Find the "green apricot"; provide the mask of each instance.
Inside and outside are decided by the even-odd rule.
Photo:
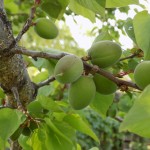
[[[100,93],[101,94],[107,95],[110,94],[114,93],[117,89],[117,85],[113,82],[105,77],[101,75],[96,73],[93,78],[94,82],[96,86],[96,91]]]
[[[144,89],[146,86],[150,84],[150,61],[144,61],[140,63],[136,66],[136,67],[134,71],[134,76],[135,82],[139,88]]]
[[[54,72],[54,76],[58,82],[59,81],[61,83],[70,83],[76,81],[81,75],[83,71],[83,64],[82,60],[78,57],[74,55],[67,55],[65,56],[58,61],[55,67]]]
[[[36,20],[34,28],[35,32],[41,37],[45,39],[53,39],[57,37],[58,33],[58,29],[54,23],[49,19],[44,18],[40,18]]]
[[[118,61],[121,56],[122,52],[121,48],[117,43],[107,40],[103,40],[105,41],[101,41],[94,43],[88,51],[88,55],[92,58],[91,59],[92,64],[96,65],[102,68],[105,68],[110,66],[114,64]]]
[[[89,105],[93,98],[95,97],[96,89],[94,82],[92,78],[87,76],[81,76],[79,79],[71,84],[69,90],[69,100],[70,104],[74,109],[79,110],[84,108]]]

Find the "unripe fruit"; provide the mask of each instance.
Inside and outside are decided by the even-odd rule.
[[[74,109],[79,110],[84,108],[89,105],[92,100],[95,96],[96,88],[94,82],[92,78],[87,76],[81,76],[79,79],[71,84],[69,90],[69,100],[70,104]]]
[[[54,23],[50,20],[45,18],[40,18],[36,20],[34,28],[35,32],[41,37],[45,39],[53,39],[57,37],[58,33],[58,29]]]
[[[148,85],[150,84],[150,61],[144,61],[140,63],[136,66],[134,73],[134,76],[135,82],[139,88],[143,89]]]
[[[65,56],[58,61],[55,67],[54,72],[54,76],[56,79],[57,80],[61,83],[70,83],[76,81],[81,75],[83,71],[83,64],[82,60],[78,57],[74,55],[67,55]]]
[[[113,82],[105,77],[101,75],[96,73],[93,78],[94,82],[96,86],[96,91],[100,93],[101,94],[107,95],[110,94],[114,93],[117,89],[117,85]]]
[[[116,43],[111,41],[105,40],[106,41],[101,41],[94,43],[90,49],[88,50],[88,54],[91,58],[91,60],[92,64],[96,65],[102,68],[105,68],[110,66],[114,64],[118,61],[121,56],[122,52],[121,47]]]

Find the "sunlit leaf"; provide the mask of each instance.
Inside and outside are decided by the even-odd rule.
[[[103,16],[104,16],[105,12],[105,0],[97,1],[99,0],[76,0],[78,3],[84,7],[85,7],[91,10],[97,14],[99,14]]]
[[[79,15],[81,15],[87,18],[92,22],[95,22],[95,13],[92,11],[84,7],[74,0],[70,0],[69,7],[72,11]]]
[[[148,85],[137,99],[135,102],[133,106],[128,113],[125,118],[123,122],[120,127],[120,131],[127,131],[132,132],[144,137],[150,138],[150,130],[148,130],[150,125],[150,107],[150,99],[149,101],[150,93],[150,85]]]
[[[149,60],[150,58],[150,33],[149,35],[150,31],[150,25],[149,27],[150,21],[150,15],[147,11],[144,11],[137,13],[138,14],[134,17],[133,22],[133,23],[135,34],[137,44],[139,47],[140,48],[144,51],[144,58]]]
[[[88,125],[79,115],[69,114],[71,115],[68,115],[64,117],[64,121],[66,122],[71,126],[77,130],[86,134],[92,137],[95,141],[99,142],[99,139],[98,138]]]
[[[58,19],[62,18],[63,15],[68,4],[69,4],[69,0],[62,0],[64,1],[60,0],[54,0],[56,1],[50,0],[45,0],[44,4],[43,2],[41,6],[41,7],[43,11],[44,11],[50,16],[54,18]]]
[[[139,0],[106,0],[106,8],[111,8],[120,7],[127,6],[131,4],[139,4]]]
[[[96,94],[96,95],[94,99],[90,105],[91,107],[92,108],[99,113],[102,117],[106,117],[106,114],[110,105],[112,104],[114,96],[113,94],[109,95],[104,95],[97,93]]]
[[[96,41],[97,42],[104,40],[112,40],[112,38],[110,34],[109,35],[108,31],[104,31],[102,32],[97,36],[93,42],[93,45]]]
[[[76,146],[73,144],[72,139],[73,141],[75,137],[75,133],[74,130],[70,128],[67,124],[61,123],[63,124],[59,123],[59,124],[54,121],[53,123],[48,121],[49,119],[47,118],[46,120],[48,124],[43,124],[37,131],[27,142],[30,145],[32,145],[33,149],[34,150],[38,149],[41,150],[45,149],[56,150],[61,150],[63,148],[65,150],[71,150],[75,149]],[[65,135],[66,133],[67,135],[67,136]],[[39,142],[38,143],[38,144],[35,143]],[[38,147],[39,145],[39,148]]]
[[[0,112],[0,136],[3,140],[7,140],[15,131],[19,126],[25,119],[24,113],[23,115],[20,111],[7,108],[3,109],[1,109]],[[5,129],[7,130],[4,130]]]
[[[56,111],[61,112],[62,110],[56,102],[52,99],[48,97],[41,95],[40,96],[39,95],[37,99],[38,101],[44,109],[46,109],[52,111]]]
[[[126,32],[128,36],[132,39],[134,43],[136,43],[135,34],[134,32],[133,21],[131,18],[128,18],[125,23],[124,26]]]

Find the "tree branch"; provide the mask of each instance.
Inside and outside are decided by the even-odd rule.
[[[123,61],[124,60],[133,58],[137,56],[139,57],[143,57],[143,51],[140,49],[139,48],[136,52],[131,55],[120,59],[120,61]]]
[[[16,43],[18,43],[22,37],[24,33],[26,33],[32,25],[32,21],[34,17],[35,11],[36,13],[36,7],[38,6],[35,5],[31,8],[29,17],[25,23],[22,29],[18,35],[15,40]]]
[[[64,56],[68,54],[69,53],[64,53],[63,51],[62,53],[55,55],[57,54],[51,54],[46,52],[42,52],[30,50],[28,50],[22,47],[17,47],[16,50],[15,48],[13,52],[16,54],[21,54],[33,57],[34,58],[38,57],[42,58],[51,59],[57,59],[57,60]]]
[[[49,85],[51,81],[52,83],[55,79],[55,77],[51,77],[46,80],[42,82],[41,82],[36,85],[38,89],[46,85]]]
[[[123,85],[129,87],[127,86],[140,90],[138,86],[137,88],[137,85],[134,83],[128,81],[122,80],[116,77],[112,74],[96,66],[96,67],[85,62],[84,63],[85,68],[89,70],[91,72],[99,73],[101,75],[109,79],[115,83],[120,87],[123,86]]]
[[[93,72],[93,70],[96,74],[96,72],[102,75],[116,83],[121,89],[121,86],[132,87],[133,88],[140,90],[138,86],[137,88],[137,85],[134,83],[128,81],[122,80],[116,77],[110,73],[102,69],[89,64],[84,61],[83,61],[85,69],[86,70],[90,71],[88,72]],[[42,52],[36,51],[26,50],[25,48],[21,48],[21,47],[16,49],[15,48],[14,53],[21,54],[33,57],[34,58],[38,57],[42,58],[51,59],[57,59],[57,60],[61,58],[66,55],[68,55],[68,53],[52,54],[46,52]],[[123,88],[126,89],[125,87]]]

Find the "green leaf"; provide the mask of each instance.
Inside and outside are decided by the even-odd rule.
[[[1,150],[5,150],[6,148],[5,143],[7,142],[5,141],[0,137],[0,146]]]
[[[47,85],[42,87],[38,90],[38,95],[49,96],[51,92],[53,89],[51,85]]]
[[[131,18],[128,18],[126,21],[126,23],[124,25],[125,30],[128,36],[132,39],[134,43],[136,43],[135,34],[134,32],[133,21]]]
[[[127,6],[131,4],[139,4],[139,0],[106,0],[106,8],[110,8],[121,7]]]
[[[79,15],[81,15],[87,18],[92,22],[95,22],[95,13],[92,11],[84,7],[74,0],[70,0],[69,7],[72,11]]]
[[[90,149],[88,150],[99,150],[99,148],[98,147],[94,147]]]
[[[71,128],[68,124],[61,122],[57,122],[53,120],[53,122],[51,122],[49,118],[46,118],[47,124],[41,124],[40,129],[39,127],[26,142],[27,144],[33,148],[33,150],[46,150],[50,149],[51,150],[59,150],[63,149],[66,150],[70,150],[77,149],[74,147],[76,147],[73,143],[75,139],[75,133],[74,129]]]
[[[76,147],[76,130],[69,125],[67,124],[69,123],[64,122],[60,121],[62,122],[58,121],[54,120],[56,121],[53,121],[54,125],[65,135],[73,142]]]
[[[39,130],[38,131],[34,132],[33,132],[32,136],[27,139],[26,144],[27,145],[24,145],[29,147],[29,150],[30,150],[30,147],[33,148],[31,150],[45,150],[49,148],[47,146],[46,148],[45,139],[46,135],[43,136],[43,134],[41,131],[40,134],[39,133],[39,131],[38,133]],[[40,135],[40,138],[39,138],[38,134]],[[51,149],[50,146],[49,149]],[[44,132],[46,132],[45,130]]]
[[[81,6],[86,7],[86,8],[91,10],[97,14],[99,14],[103,16],[104,16],[105,12],[105,0],[97,1],[99,0],[76,0]]]
[[[3,90],[0,88],[0,98],[3,98],[1,99],[5,98],[5,94]]]
[[[45,139],[45,143],[47,147],[47,149],[54,150],[60,150],[62,149],[67,150],[71,150],[75,149],[75,148],[72,142],[71,143],[69,142],[59,134],[58,134],[53,130],[54,129],[48,126],[47,126],[43,129],[46,130],[46,136],[47,138]],[[61,131],[63,129],[62,127]]]
[[[72,143],[70,139],[64,134],[61,132],[62,131],[58,129],[49,118],[46,118],[44,119],[49,127],[57,134],[63,138],[70,143]]]
[[[95,134],[90,128],[86,122],[84,121],[83,120],[79,115],[69,114],[68,115],[64,117],[64,121],[66,122],[71,126],[77,130],[86,134],[92,137],[95,141],[99,142],[99,140],[97,136]]]
[[[20,136],[18,140],[19,143],[21,147],[25,150],[33,150],[31,146],[28,144],[27,145],[27,140],[31,137],[27,136],[21,135]],[[38,148],[38,150],[39,150],[39,149]]]
[[[110,34],[109,35],[108,31],[104,31],[102,32],[97,36],[93,42],[93,44],[100,41],[105,40],[112,40],[112,38]]]
[[[69,4],[69,0],[62,0],[64,1],[60,0],[54,0],[56,1],[50,0],[45,1],[44,3],[42,3],[41,7],[43,11],[44,11],[50,16],[53,18],[59,19],[62,18],[63,15],[68,4]]]
[[[34,75],[32,79],[33,81],[33,82],[37,83],[47,79],[49,76],[48,72],[49,71],[45,70],[39,73],[35,76]]]
[[[39,101],[36,100],[36,101],[31,102],[27,107],[27,109],[32,116],[37,117],[41,117],[43,114],[43,108]]]
[[[118,104],[119,110],[124,112],[128,112],[131,107],[132,107],[133,103],[132,97],[128,96],[130,95],[125,94],[121,96],[119,101]]]
[[[150,21],[150,13],[149,15],[148,11],[143,11],[141,12],[140,12],[134,17],[133,22],[134,29],[135,33],[136,41],[140,49],[142,49],[144,52],[144,59],[148,59],[149,61],[150,57],[150,33],[149,35],[150,31],[150,25],[149,27]]]
[[[113,101],[114,95],[113,94],[109,95],[104,95],[100,94],[97,92],[95,97],[91,104],[90,103],[91,108],[98,112],[101,116],[105,118],[106,116],[106,114],[109,108]]]
[[[16,110],[14,110],[7,108],[3,108],[5,109],[1,109],[0,112],[0,138],[4,139],[2,140],[7,140],[15,131],[19,126],[25,119],[24,113],[23,115],[20,111]],[[7,130],[4,130],[5,129]]]
[[[39,95],[37,99],[39,103],[40,103],[43,108],[48,110],[56,112],[54,111],[58,112],[61,112],[62,110],[60,106],[52,99],[48,97],[41,95]]]
[[[19,9],[19,8],[16,3],[15,4],[13,0],[5,0],[4,2],[5,6],[4,4],[5,8],[6,10],[7,8],[10,12],[17,13],[18,13]]]
[[[124,119],[120,127],[120,131],[127,131],[132,132],[141,136],[145,137],[150,138],[150,130],[148,130],[150,126],[150,99],[149,101],[150,95],[150,85],[148,85],[140,95],[135,102],[133,106],[128,113]]]

